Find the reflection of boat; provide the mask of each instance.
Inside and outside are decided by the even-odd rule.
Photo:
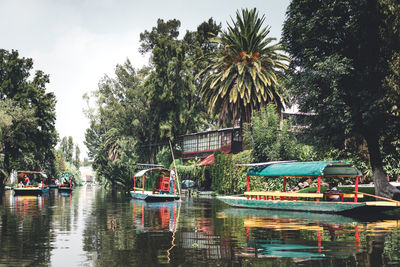
[[[247,191],[244,193],[245,197],[224,196],[217,198],[229,205],[242,208],[252,208],[276,210],[284,210],[308,212],[335,213],[353,213],[378,212],[400,207],[400,202],[378,201],[358,202],[359,198],[363,197],[363,194],[358,192],[358,181],[361,173],[355,166],[344,161],[317,161],[315,162],[276,162],[253,164],[248,164],[251,168],[247,174]],[[354,194],[346,194],[339,192],[326,194],[321,192],[321,179],[332,177],[355,177],[355,190]],[[250,191],[249,180],[249,176],[276,177],[283,177],[283,189],[279,192],[254,192]],[[318,183],[316,192],[305,193],[291,192],[286,192],[286,178],[290,177],[317,177]],[[329,201],[323,199],[335,195],[340,201],[335,202]],[[343,201],[347,198],[351,198],[351,201]]]
[[[175,183],[173,186],[173,193],[170,193],[170,189],[172,186],[170,183],[170,173],[169,169],[159,168],[150,169],[142,170],[135,174],[134,179],[134,184],[133,191],[129,191],[132,198],[137,199],[148,201],[160,202],[167,201],[172,201],[180,199],[180,195],[175,193]],[[156,175],[155,179],[149,179],[149,181],[155,183],[155,185],[152,189],[152,191],[145,191],[146,174],[152,178]],[[140,177],[141,178],[142,188],[135,187]],[[176,178],[175,181],[176,184]]]
[[[247,257],[279,257],[302,258],[306,259],[335,256],[349,257],[359,252],[363,243],[363,234],[370,231],[378,233],[400,228],[400,220],[367,221],[357,220],[342,215],[332,214],[311,213],[287,211],[250,209],[241,210],[230,208],[217,213],[217,217],[226,220],[243,221],[243,226],[246,230],[247,247],[239,255]],[[266,232],[259,229],[266,229],[274,232],[273,239],[268,239],[264,238]],[[301,235],[302,239],[297,238]]]
[[[180,202],[148,202],[134,199],[130,201],[133,208],[133,220],[134,220],[138,230],[145,231],[145,232],[152,231],[165,231],[165,230],[173,232],[176,228],[176,224],[177,218],[180,208]]]
[[[17,186],[13,187],[14,195],[19,196],[33,196],[42,195],[48,193],[49,189],[46,183],[47,177],[45,173],[36,171],[19,171],[17,174]]]

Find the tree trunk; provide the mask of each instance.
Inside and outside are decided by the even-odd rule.
[[[387,181],[385,173],[383,169],[383,165],[382,158],[379,146],[378,137],[377,133],[368,133],[365,137],[367,143],[370,160],[370,163],[372,168],[375,187],[375,194],[380,196],[397,200],[400,200],[400,192],[397,188],[393,186]]]

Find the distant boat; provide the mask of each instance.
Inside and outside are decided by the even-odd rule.
[[[46,184],[47,179],[47,175],[45,173],[37,171],[17,171],[17,182],[16,186],[12,187],[15,196],[33,196],[42,195],[49,192],[49,188]],[[27,176],[29,182],[25,182]]]
[[[73,180],[71,176],[67,173],[63,173],[65,174],[60,175],[59,179],[58,188],[58,192],[61,193],[66,193],[68,194],[72,193],[73,184]]]
[[[155,202],[170,201],[179,200],[181,195],[169,192],[172,185],[170,185],[170,170],[162,168],[154,168],[150,169],[142,170],[135,174],[134,179],[134,186],[132,191],[130,191],[131,198],[143,200],[150,202],[151,201]],[[145,191],[146,174],[152,174],[151,176],[157,175],[155,178],[155,187],[153,187],[152,191]],[[136,187],[136,180],[142,177],[142,188]],[[174,190],[176,184],[174,182]],[[153,179],[150,176],[149,179]],[[154,184],[154,178],[153,181]]]
[[[378,201],[358,202],[359,198],[362,198],[364,194],[358,192],[358,183],[361,172],[353,165],[344,161],[316,161],[312,162],[275,162],[251,164],[246,165],[252,167],[247,173],[247,190],[243,196],[222,196],[217,198],[232,207],[295,211],[309,212],[330,213],[354,213],[377,212],[400,208],[400,202],[388,199],[385,201]],[[353,194],[347,194],[339,192],[321,192],[321,178],[328,179],[332,177],[355,177],[355,188]],[[318,183],[316,192],[305,193],[291,192],[286,192],[286,179],[292,177],[304,177],[317,178]],[[283,179],[283,186],[282,191],[269,192],[267,191],[250,191],[250,176],[272,177],[278,177],[277,179]],[[333,196],[339,201],[328,201]],[[373,196],[379,199],[385,199],[381,197]]]

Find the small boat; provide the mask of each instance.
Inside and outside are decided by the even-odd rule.
[[[60,193],[64,193],[68,194],[72,193],[73,184],[73,180],[71,176],[67,173],[63,173],[65,174],[60,175],[59,179],[58,188],[58,192]]]
[[[400,202],[392,200],[388,201],[375,201],[359,202],[359,200],[364,194],[358,192],[358,185],[361,172],[353,165],[345,161],[325,161],[303,162],[290,162],[274,162],[250,164],[243,164],[240,166],[249,166],[251,167],[247,173],[247,190],[243,196],[222,196],[217,198],[232,207],[295,211],[308,212],[333,213],[343,214],[348,213],[355,213],[378,212],[399,208]],[[321,192],[321,178],[328,179],[334,177],[355,177],[355,189],[353,194],[347,194],[339,192],[335,193],[325,193]],[[250,191],[250,177],[279,177],[283,178],[283,187],[282,191],[274,192],[260,192]],[[286,179],[292,177],[302,177],[317,178],[317,188],[316,192],[305,193],[293,192],[286,192]],[[334,195],[340,201],[326,201]]]
[[[143,200],[150,202],[153,201],[153,202],[172,201],[180,199],[180,195],[175,193],[176,185],[176,178],[173,186],[174,192],[170,194],[170,187],[173,185],[170,185],[170,170],[163,168],[152,168],[150,169],[142,170],[136,173],[134,177],[134,184],[133,191],[130,191],[131,198]],[[146,177],[146,173],[149,178],[150,185],[155,184],[151,191],[146,191],[145,189]],[[136,181],[141,177],[141,181],[142,187],[140,188],[136,187]]]
[[[42,195],[48,193],[49,189],[46,183],[47,179],[47,175],[45,173],[36,171],[17,171],[17,185],[14,187],[12,187],[15,196],[35,196]]]

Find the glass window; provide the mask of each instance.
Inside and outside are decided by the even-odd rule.
[[[212,150],[216,150],[220,148],[220,137],[219,133],[215,132],[216,133],[210,133],[210,145],[209,149]]]
[[[193,152],[197,151],[197,136],[185,136],[184,139],[184,146],[183,151],[186,152]]]
[[[207,134],[202,134],[198,136],[198,151],[204,151],[209,150],[209,135]]]

